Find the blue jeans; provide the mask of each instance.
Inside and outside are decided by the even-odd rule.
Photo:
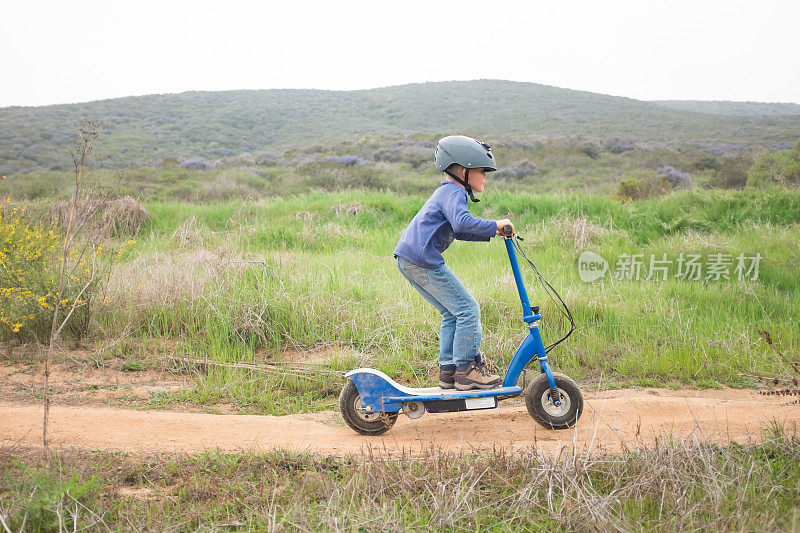
[[[433,269],[427,269],[413,264],[402,258],[398,258],[398,269],[417,291],[443,315],[441,323],[439,365],[455,364],[457,367],[475,360],[481,343],[482,331],[480,320],[480,311],[478,303],[451,270],[446,265]]]

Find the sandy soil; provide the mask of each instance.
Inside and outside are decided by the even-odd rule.
[[[417,454],[433,448],[453,451],[522,450],[534,446],[550,454],[573,449],[611,452],[651,445],[657,439],[676,437],[723,443],[734,441],[742,443],[758,440],[773,420],[795,429],[800,421],[800,405],[788,403],[786,398],[760,395],[753,390],[646,390],[584,391],[586,402],[583,416],[575,428],[563,431],[546,430],[532,421],[521,401],[503,403],[498,409],[437,415],[427,414],[415,421],[401,415],[393,429],[381,437],[362,437],[344,425],[338,413],[333,411],[301,415],[280,416],[224,415],[170,411],[140,411],[103,406],[52,405],[49,437],[53,446],[145,452],[195,452],[215,448],[223,451],[288,449],[323,454],[348,454],[371,450],[382,455]],[[0,403],[0,446],[40,446],[42,405],[8,399],[4,396]]]
[[[115,360],[112,367],[99,368],[85,363],[62,363],[54,364],[51,371],[50,386],[55,403],[70,405],[97,404],[126,405],[143,405],[155,394],[174,391],[184,388],[191,388],[194,383],[194,377],[150,370],[140,371],[120,371],[121,362]],[[21,402],[35,401],[36,397],[41,395],[44,379],[43,371],[39,365],[9,364],[0,367],[0,399]]]

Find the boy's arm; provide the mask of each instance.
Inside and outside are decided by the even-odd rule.
[[[488,219],[484,219],[472,216],[467,209],[466,196],[458,194],[453,194],[444,201],[442,208],[444,214],[453,229],[455,238],[460,240],[487,241],[497,234],[497,225],[496,221]]]
[[[454,232],[455,239],[465,241],[490,241],[491,237],[490,236],[486,236],[460,232],[456,233]]]

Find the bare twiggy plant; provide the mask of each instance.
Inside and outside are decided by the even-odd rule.
[[[43,415],[43,431],[42,436],[44,448],[48,447],[47,435],[50,401],[49,377],[54,352],[61,333],[78,307],[82,303],[81,298],[96,280],[97,270],[97,247],[93,245],[90,259],[91,269],[84,285],[65,312],[63,318],[59,315],[70,268],[77,269],[80,262],[71,261],[70,257],[74,247],[74,237],[81,224],[90,219],[95,210],[85,218],[83,222],[76,220],[76,216],[82,182],[95,168],[87,171],[87,167],[94,143],[106,128],[107,124],[84,120],[77,129],[80,140],[75,148],[70,151],[75,168],[74,187],[64,234],[64,239],[52,321],[48,348],[45,360],[45,375],[43,397],[44,408]]]

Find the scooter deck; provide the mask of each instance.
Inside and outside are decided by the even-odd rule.
[[[381,371],[369,368],[360,368],[349,372],[345,375],[355,381],[360,391],[362,386],[371,391],[373,395],[382,396],[384,403],[389,403],[413,401],[442,401],[447,400],[505,396],[513,396],[521,393],[522,389],[518,386],[487,389],[476,389],[465,391],[461,391],[454,389],[443,389],[439,387],[419,388],[408,387],[400,384],[393,380]]]
[[[384,400],[389,402],[398,401],[433,401],[474,398],[504,396],[520,394],[522,391],[521,387],[504,387],[489,389],[476,389],[465,391],[461,391],[454,389],[443,389],[438,387],[428,388],[409,388],[410,392],[404,391],[406,394],[394,396],[385,396]]]

